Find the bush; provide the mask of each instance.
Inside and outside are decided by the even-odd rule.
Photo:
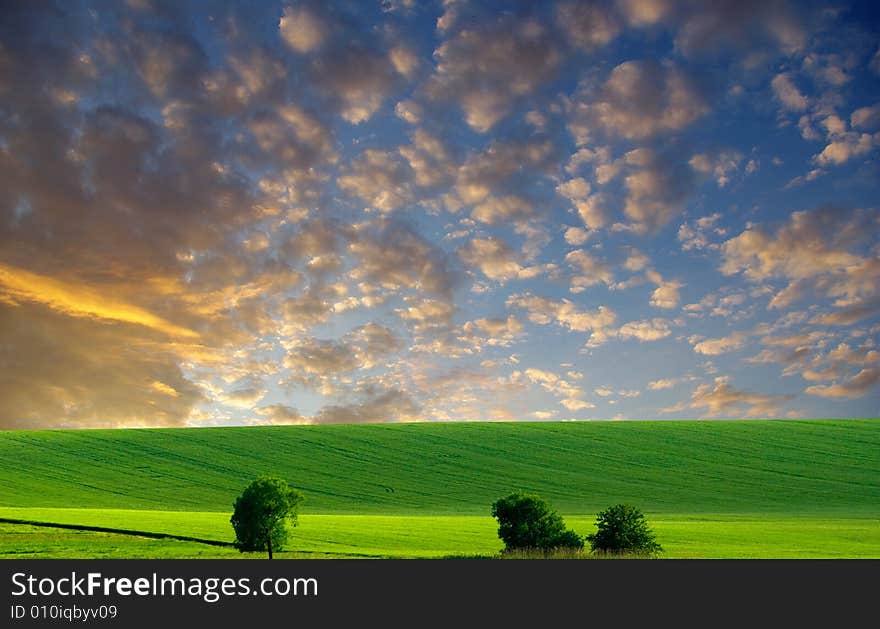
[[[598,531],[585,537],[590,543],[592,552],[601,552],[613,554],[631,553],[636,554],[651,554],[662,551],[662,547],[656,542],[654,534],[649,527],[644,515],[635,507],[623,504],[618,504],[598,513],[596,521]]]
[[[520,492],[515,492],[507,496],[499,499],[492,504],[491,513],[499,522],[498,534],[508,551],[518,549],[535,549],[548,550],[562,548],[582,549],[585,541],[573,531],[566,529],[562,518],[539,496]]]

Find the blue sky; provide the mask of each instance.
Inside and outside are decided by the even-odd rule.
[[[122,2],[7,3],[0,37],[0,428],[46,428],[415,421],[868,417],[880,416],[880,209],[880,41],[877,16],[868,3],[624,0],[604,2],[169,2],[134,0]]]

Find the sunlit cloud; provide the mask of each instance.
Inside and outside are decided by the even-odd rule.
[[[171,323],[140,307],[114,299],[108,295],[104,295],[90,286],[74,281],[64,281],[0,264],[0,287],[7,301],[16,302],[20,300],[41,303],[69,316],[89,317],[144,326],[171,336],[181,338],[198,338],[199,334],[192,330]]]

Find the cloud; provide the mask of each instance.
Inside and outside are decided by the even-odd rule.
[[[311,418],[313,424],[368,423],[417,421],[421,419],[420,414],[421,409],[419,405],[408,393],[396,389],[392,389],[387,391],[364,394],[362,400],[349,404],[325,406]]]
[[[313,291],[310,291],[296,297],[292,297],[284,300],[281,312],[284,323],[292,329],[298,331],[304,331],[315,325],[325,322],[330,316],[332,311],[331,304]]]
[[[608,197],[602,193],[597,193],[585,198],[574,201],[574,205],[584,225],[591,231],[603,228],[608,223],[608,215],[607,211]]]
[[[677,3],[673,5],[676,11],[675,18],[680,24],[675,41],[675,47],[688,57],[698,57],[725,51],[763,51],[778,50],[787,55],[793,55],[803,50],[807,43],[808,33],[799,12],[794,10],[791,4],[785,1],[765,2],[758,0],[727,0],[713,3]]]
[[[754,364],[768,364],[773,363],[787,365],[783,371],[783,375],[791,375],[805,368],[811,351],[809,347],[802,346],[791,349],[787,348],[779,349],[772,349],[766,348],[762,350],[756,355],[745,359],[747,363]]]
[[[810,322],[822,325],[852,325],[867,318],[874,316],[880,307],[880,300],[873,299],[851,305],[832,312],[819,315],[811,319]]]
[[[839,135],[836,139],[828,144],[814,159],[820,166],[832,164],[837,165],[843,164],[853,158],[869,153],[880,144],[880,133],[874,134],[851,132]]]
[[[89,317],[144,326],[172,337],[187,339],[195,339],[199,337],[198,333],[185,327],[174,324],[138,306],[115,299],[111,294],[103,294],[98,290],[75,280],[66,282],[20,269],[0,264],[0,297],[9,304],[24,301],[41,303],[59,312],[76,317]]]
[[[502,197],[493,197],[475,206],[471,215],[476,220],[483,223],[494,224],[501,222],[528,218],[535,213],[534,206],[526,200],[517,196],[509,195]]]
[[[513,316],[509,315],[506,319],[500,318],[485,318],[479,319],[466,323],[463,327],[463,331],[468,334],[475,333],[483,334],[487,337],[486,344],[492,346],[508,346],[513,340],[521,335],[524,329],[523,324]]]
[[[542,84],[552,78],[562,58],[551,32],[534,18],[518,18],[509,15],[479,24],[466,26],[440,44],[435,51],[436,69],[425,87],[428,97],[435,101],[455,100],[465,113],[466,122],[476,131],[486,133],[504,118],[517,100],[533,92]]]
[[[854,365],[867,365],[876,363],[880,364],[880,351],[869,346],[853,349],[846,343],[841,343],[827,354],[830,361],[839,361]]]
[[[327,37],[328,26],[324,20],[308,8],[301,5],[301,7],[285,7],[283,14],[279,21],[279,31],[283,41],[295,51],[299,53],[309,53],[318,49]]]
[[[731,176],[737,173],[744,158],[742,154],[736,151],[728,150],[712,155],[705,153],[696,154],[689,161],[690,166],[696,171],[706,175],[709,175],[715,180],[718,187],[723,189],[731,180]]]
[[[607,8],[600,4],[573,2],[564,2],[556,5],[556,22],[563,31],[571,45],[584,50],[589,51],[607,44],[617,36],[621,29],[620,25],[615,15]]]
[[[526,140],[493,140],[484,148],[471,154],[461,165],[456,173],[455,192],[464,205],[485,204],[479,214],[487,223],[502,218],[529,217],[535,212],[534,204],[528,200],[528,185],[554,172],[559,160],[559,147],[547,138],[537,137]]]
[[[873,129],[880,126],[880,103],[874,105],[860,108],[852,112],[850,119],[850,123],[854,128]]]
[[[413,134],[413,139],[410,145],[399,147],[398,151],[407,161],[414,174],[414,181],[417,186],[424,187],[430,187],[448,185],[455,175],[456,165],[450,152],[443,140],[420,129],[416,129]]]
[[[748,337],[745,333],[735,332],[728,336],[712,339],[701,340],[695,337],[691,338],[694,351],[700,354],[713,356],[737,350],[743,347]]]
[[[625,17],[629,25],[637,27],[643,27],[653,25],[663,20],[669,13],[672,7],[670,0],[618,0],[617,4]]]
[[[431,296],[450,299],[453,286],[458,280],[450,269],[446,253],[402,222],[381,219],[361,225],[348,248],[349,253],[355,256],[359,263],[351,270],[351,277],[357,281],[366,281],[383,287],[386,291],[401,292],[408,289],[417,290]]]
[[[294,372],[297,378],[306,378],[310,376],[327,376],[351,371],[355,369],[358,365],[353,348],[347,343],[330,340],[306,339],[296,344],[284,359],[284,366]]]
[[[568,227],[564,233],[564,239],[569,245],[576,246],[582,245],[590,238],[591,232],[585,230],[577,227]]]
[[[570,411],[576,411],[594,408],[593,404],[582,399],[586,392],[566,380],[551,372],[535,368],[525,369],[524,375],[531,382],[540,386],[560,398],[560,404]]]
[[[450,328],[455,309],[454,305],[447,301],[410,297],[405,300],[406,307],[396,310],[399,317],[412,325],[416,333],[423,333],[430,330],[445,329]]]
[[[665,66],[651,60],[624,62],[613,69],[607,80],[598,91],[586,86],[572,103],[569,116],[569,130],[579,144],[585,144],[590,140],[593,129],[601,129],[608,137],[621,137],[633,140],[644,139],[663,133],[682,130],[709,111],[709,105],[694,80],[677,67]]]
[[[804,57],[803,66],[804,71],[808,73],[818,82],[834,88],[839,88],[852,80],[852,76],[847,72],[855,68],[855,55],[843,56],[835,53],[831,54],[823,54],[809,53]]]
[[[624,263],[624,268],[630,271],[637,272],[642,270],[648,266],[651,262],[650,258],[642,252],[635,248],[631,248]]]
[[[540,325],[545,325],[553,323],[569,330],[577,332],[591,332],[590,340],[594,345],[603,343],[607,339],[609,331],[616,321],[617,317],[616,312],[605,306],[599,306],[595,311],[584,311],[568,300],[556,301],[536,296],[530,293],[518,293],[510,296],[506,301],[506,305],[510,308],[520,308],[526,310],[528,318],[531,322]]]
[[[730,386],[728,377],[716,377],[714,384],[702,384],[697,387],[692,394],[690,400],[664,410],[663,413],[675,413],[687,409],[704,410],[706,417],[764,417],[769,418],[781,416],[781,406],[786,402],[794,398],[790,395],[781,395],[759,394],[738,390]]]
[[[695,379],[692,377],[681,377],[679,378],[667,378],[655,380],[648,383],[648,389],[653,390],[663,390],[672,388],[684,382]]]
[[[592,286],[602,283],[610,286],[614,280],[613,272],[609,266],[583,249],[578,249],[568,253],[565,257],[565,261],[574,272],[570,280],[570,292],[579,293]]]
[[[383,213],[389,213],[410,202],[413,198],[409,186],[409,175],[404,170],[405,166],[396,154],[392,153],[369,149],[354,160],[348,172],[338,178],[339,187],[347,193],[368,203],[370,207]]]
[[[775,97],[785,109],[792,111],[803,111],[807,109],[809,105],[809,101],[807,97],[803,95],[793,81],[792,75],[789,71],[775,75],[771,82],[771,86]]]
[[[692,134],[715,106],[709,86],[738,85],[720,105],[734,123],[751,115],[750,89],[791,86],[807,105],[791,117],[792,129],[816,138],[810,188],[839,184],[847,172],[864,184],[877,144],[877,105],[862,98],[864,50],[829,47],[824,30],[807,51],[796,13],[775,2],[715,5],[648,0],[518,5],[505,12],[479,3],[443,1],[433,17],[408,0],[336,6],[307,0],[213,12],[183,3],[126,2],[109,18],[70,2],[5,12],[0,28],[0,337],[0,424],[4,427],[180,426],[222,422],[281,423],[519,417],[542,412],[545,383],[525,376],[544,337],[571,338],[582,358],[553,375],[579,391],[588,350],[605,343],[670,339],[685,320],[653,318],[646,308],[678,309],[684,288],[700,291],[705,277],[676,263],[664,229],[687,207],[699,178],[715,181],[696,204],[679,230],[682,248],[706,259],[717,250],[731,285],[720,287],[686,312],[755,320],[765,345],[747,366],[779,361],[825,392],[850,385],[871,363],[876,326],[854,326],[875,316],[880,289],[875,210],[836,210],[829,215],[742,226],[762,188],[744,189],[735,207],[725,201],[731,188],[757,167],[762,146],[728,148]],[[558,417],[589,409],[594,383],[581,394],[558,395]],[[760,323],[778,315],[772,329],[810,338],[801,345],[772,344]],[[308,389],[295,408],[276,395]],[[762,187],[783,174],[769,170],[750,182]],[[608,380],[611,399],[636,393]],[[723,339],[696,339],[689,330],[683,337],[706,349]],[[848,17],[820,11],[824,29]],[[804,306],[798,320],[781,318],[792,305]],[[648,289],[641,299],[622,290],[638,284]],[[710,54],[723,50],[734,54],[711,62]]]
[[[837,297],[836,304],[841,307],[853,306],[876,297],[880,292],[880,265],[859,255],[859,249],[866,241],[866,234],[875,229],[878,221],[877,211],[862,210],[842,212],[829,207],[815,210],[792,213],[788,222],[779,227],[772,236],[759,226],[754,226],[724,243],[722,249],[724,260],[720,269],[726,276],[742,272],[748,278],[755,281],[765,281],[776,277],[799,283],[797,291],[809,285],[831,297]],[[790,283],[788,291],[795,290]],[[779,299],[784,303],[785,295]]]
[[[311,424],[310,420],[302,416],[297,409],[283,404],[273,404],[256,408],[254,412],[261,418],[252,423],[276,425],[296,425]]]
[[[338,102],[343,119],[352,124],[358,124],[369,120],[391,95],[396,84],[396,70],[392,62],[388,57],[352,42],[345,46],[314,60],[311,65],[312,81],[315,86],[322,89]]]
[[[556,191],[561,195],[573,201],[586,198],[590,195],[591,188],[590,184],[581,177],[571,179],[560,184],[556,187]]]
[[[623,178],[627,194],[624,209],[625,215],[632,221],[631,226],[638,233],[653,232],[662,227],[682,211],[684,201],[692,189],[692,173],[682,165],[669,156],[661,155],[649,149],[636,149],[626,154],[626,161],[629,167],[629,173]]]
[[[671,333],[669,322],[663,319],[656,318],[651,320],[629,322],[621,326],[618,331],[618,336],[623,339],[634,338],[640,341],[653,341],[668,337]]]
[[[134,63],[143,82],[154,95],[161,98],[173,94],[195,90],[200,78],[204,75],[207,69],[206,56],[201,46],[190,34],[176,30],[171,30],[163,32],[146,29],[133,29],[130,45]]]
[[[262,399],[263,399],[268,390],[261,384],[256,382],[246,383],[242,386],[216,396],[216,399],[226,405],[244,409],[250,408]]]
[[[206,400],[201,390],[185,376],[180,366],[182,359],[197,357],[198,346],[169,344],[164,334],[142,326],[136,328],[92,317],[71,316],[38,303],[26,302],[13,307],[0,300],[0,326],[4,331],[4,341],[0,347],[0,361],[7,366],[0,375],[0,429],[76,428],[142,426],[183,426],[198,404]]]
[[[861,370],[851,379],[840,384],[834,384],[825,386],[815,385],[806,388],[805,393],[819,396],[827,398],[856,398],[861,397],[869,393],[880,381],[880,369],[870,367]]]
[[[768,304],[768,309],[786,309],[793,303],[803,297],[806,292],[806,282],[802,280],[794,280],[787,286],[775,294]]]
[[[381,361],[401,348],[401,342],[395,333],[388,328],[374,323],[368,323],[353,330],[338,340],[307,338],[292,343],[283,361],[284,367],[291,372],[288,382],[331,394],[337,391],[341,383],[338,378],[346,374],[368,370],[381,365]]]
[[[419,58],[408,46],[398,45],[393,48],[390,52],[390,59],[396,71],[409,79],[413,77],[420,64]]]
[[[399,101],[395,106],[395,114],[401,119],[412,125],[420,123],[424,112],[419,104],[411,100]]]
[[[717,221],[721,218],[721,213],[715,213],[711,215],[702,217],[691,223],[683,223],[680,227],[678,233],[678,239],[682,244],[682,251],[701,250],[714,250],[719,248],[719,244],[711,242],[712,233],[717,236],[723,236],[727,234],[726,230],[716,226]]]
[[[582,169],[582,164],[592,164],[596,182],[603,186],[612,181],[619,173],[624,163],[622,159],[612,159],[611,148],[607,146],[592,149],[585,147],[580,147],[576,153],[571,156],[565,168],[567,173],[573,174]]]
[[[481,273],[491,280],[503,283],[515,279],[530,279],[553,269],[555,267],[545,265],[528,267],[520,264],[517,259],[519,255],[502,240],[494,238],[473,238],[467,244],[456,251],[462,261],[472,267],[479,269]]]
[[[646,278],[657,285],[651,296],[650,305],[658,308],[669,309],[676,308],[680,300],[680,288],[684,287],[681,282],[674,280],[664,280],[660,274],[650,268],[645,273]]]

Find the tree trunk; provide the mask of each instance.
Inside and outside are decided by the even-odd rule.
[[[271,535],[267,535],[267,539],[268,559],[272,560],[271,559],[273,558],[272,550]]]

